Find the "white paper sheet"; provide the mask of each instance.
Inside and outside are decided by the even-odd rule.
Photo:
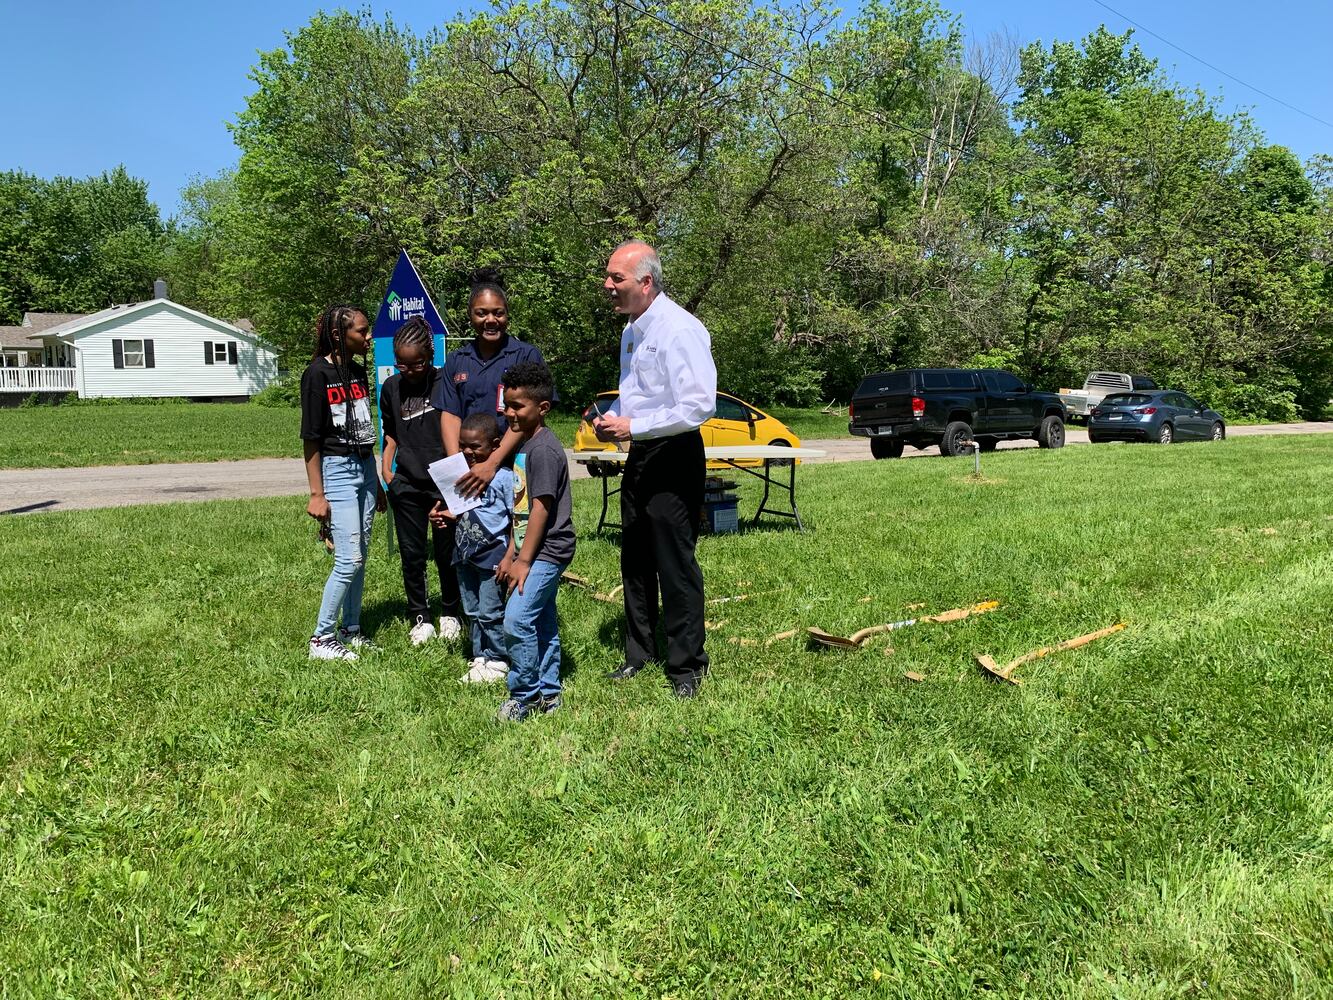
[[[480,497],[470,499],[462,496],[455,490],[455,484],[469,469],[466,459],[460,452],[442,459],[428,465],[428,472],[440,490],[450,512],[456,516],[480,506],[482,502]]]

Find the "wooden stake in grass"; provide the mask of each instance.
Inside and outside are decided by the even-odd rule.
[[[988,654],[974,654],[975,659],[982,668],[995,677],[1015,685],[1021,685],[1022,681],[1013,676],[1014,671],[1022,665],[1053,654],[1081,647],[1099,639],[1109,636],[1126,628],[1126,623],[1118,623],[1112,626],[1067,640],[1053,646],[1043,647],[1020,656],[1001,667]]]
[[[816,627],[809,627],[807,631],[811,638],[818,643],[838,648],[857,648],[872,636],[922,623],[943,623],[957,621],[973,615],[987,612],[999,607],[999,601],[984,601],[969,607],[954,609],[934,615],[873,626],[860,630],[847,637],[837,636]]]

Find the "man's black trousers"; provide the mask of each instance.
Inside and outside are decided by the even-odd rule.
[[[433,625],[430,608],[427,565],[429,532],[433,558],[439,578],[442,601],[442,614],[460,618],[460,601],[458,581],[452,562],[454,547],[454,525],[451,521],[444,530],[430,527],[428,515],[439,497],[411,482],[404,475],[396,475],[387,490],[397,531],[409,622],[415,622],[418,617]]]
[[[698,430],[671,437],[632,442],[624,471],[621,495],[622,550],[621,565],[626,621],[626,664],[637,665],[658,659],[655,638],[660,593],[666,645],[665,674],[674,681],[697,679],[706,672],[709,660],[704,649],[705,629],[703,576],[695,556],[704,493],[705,459],[703,440]]]

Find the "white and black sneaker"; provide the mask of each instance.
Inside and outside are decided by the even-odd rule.
[[[350,649],[334,634],[324,636],[312,636],[309,641],[309,658],[319,660],[344,660],[353,661],[357,659],[357,654]]]
[[[441,640],[450,641],[459,638],[462,634],[462,623],[458,617],[446,615],[439,619],[438,633]]]
[[[381,651],[379,647],[371,642],[360,630],[349,630],[340,626],[337,632],[337,639],[343,646],[363,652],[377,653]]]

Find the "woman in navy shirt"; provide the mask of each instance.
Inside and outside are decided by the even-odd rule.
[[[494,415],[502,443],[486,461],[477,463],[458,482],[459,492],[469,496],[481,494],[501,466],[509,466],[522,442],[522,434],[509,429],[503,414],[503,377],[510,367],[521,362],[546,363],[539,349],[508,334],[509,314],[507,293],[499,272],[488,267],[472,273],[468,317],[474,333],[473,341],[451,352],[431,396],[431,403],[440,412],[441,432],[446,455],[459,453],[459,431],[463,419],[477,412]]]

